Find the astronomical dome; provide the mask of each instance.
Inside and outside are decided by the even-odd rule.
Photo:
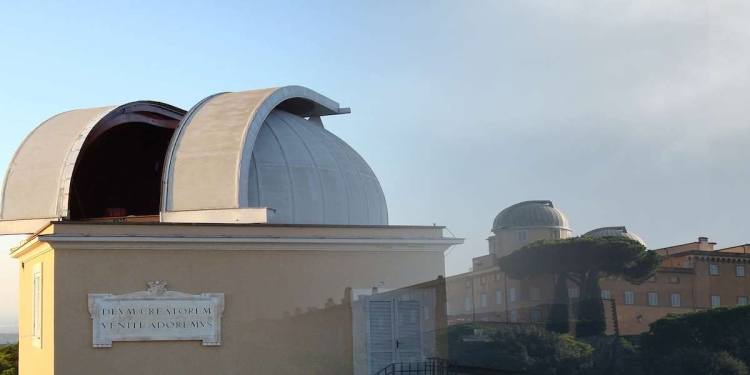
[[[345,142],[321,126],[282,110],[273,110],[266,119],[258,134],[250,161],[249,184],[247,204],[252,207],[273,207],[276,211],[271,222],[280,223],[372,224],[387,224],[387,209],[384,196],[377,178],[363,158]]]
[[[552,202],[548,200],[535,200],[517,203],[501,211],[496,217],[494,221],[492,231],[495,232],[505,229],[518,228],[552,228],[569,230],[569,225],[567,217],[561,211],[554,207]]]
[[[33,130],[18,148],[8,169],[0,200],[0,234],[32,233],[50,221],[135,216],[150,216],[165,222],[388,225],[386,201],[377,177],[362,157],[345,142],[324,128],[321,117],[351,113],[349,109],[314,91],[300,86],[285,87],[217,94],[207,97],[187,111],[159,102],[141,101],[115,106],[68,111],[52,117]]]
[[[595,229],[588,232],[583,235],[585,236],[600,237],[611,236],[626,237],[631,239],[637,241],[646,247],[646,243],[638,236],[630,232],[628,232],[625,226],[615,226],[613,227],[604,227]]]

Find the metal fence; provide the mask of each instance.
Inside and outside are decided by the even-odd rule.
[[[424,362],[400,363],[393,363],[376,373],[375,375],[399,375],[403,374],[422,375],[457,375],[456,364],[449,361],[437,358],[430,358]]]

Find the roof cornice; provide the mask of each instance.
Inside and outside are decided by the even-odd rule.
[[[464,243],[464,239],[460,238],[361,238],[339,237],[279,237],[257,236],[185,236],[163,235],[125,236],[102,236],[55,234],[38,236],[12,252],[12,257],[18,257],[31,250],[35,243],[40,242],[47,243],[55,249],[78,250],[193,250],[277,251],[424,251],[445,251],[451,246]]]
[[[681,257],[690,255],[694,255],[710,257],[720,257],[743,258],[750,258],[750,254],[742,253],[733,253],[717,251],[693,250],[662,256],[663,259],[667,259]]]

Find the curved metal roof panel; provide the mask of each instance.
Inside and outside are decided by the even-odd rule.
[[[0,199],[0,234],[32,233],[45,223],[50,221],[64,219],[69,217],[68,203],[72,177],[79,155],[86,146],[86,142],[112,123],[106,121],[123,116],[138,116],[143,110],[161,115],[169,113],[181,116],[185,111],[163,103],[148,101],[137,101],[118,106],[112,106],[74,110],[59,114],[45,121],[31,132],[19,147],[13,157],[7,170]]]
[[[65,192],[69,190],[70,177],[77,157],[89,132],[99,121],[116,107],[111,106],[96,108],[75,110],[59,114],[49,119],[37,127],[20,145],[12,159],[6,174],[0,206],[0,221],[13,220],[56,219],[64,217],[67,213],[61,211],[61,201]]]
[[[647,245],[640,237],[633,233],[627,231],[626,226],[613,226],[611,227],[603,227],[592,230],[584,234],[584,236],[600,237],[611,236],[626,237],[639,242],[645,246]]]
[[[168,154],[164,178],[165,194],[162,208],[163,212],[229,209],[252,207],[268,207],[276,211],[268,222],[296,224],[354,224],[377,225],[387,224],[387,209],[383,192],[375,175],[365,161],[346,143],[323,128],[317,116],[349,113],[335,102],[311,90],[296,85],[278,88],[219,94],[208,98],[191,110],[178,128]]]
[[[252,154],[249,173],[250,178],[247,199],[249,207],[272,207],[276,212],[268,222],[274,223],[319,224],[355,224],[384,225],[388,222],[385,198],[376,176],[361,156],[342,140],[313,122],[281,110],[274,110],[269,115],[259,131]]]
[[[544,227],[565,229],[569,230],[569,225],[568,220],[564,213],[553,206],[552,202],[548,200],[535,200],[531,201],[526,201],[515,204],[501,211],[496,217],[493,223],[492,232],[505,229],[528,227]]]

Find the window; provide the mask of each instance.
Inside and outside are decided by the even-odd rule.
[[[649,306],[658,306],[658,293],[656,292],[648,292],[648,302]]]
[[[510,322],[515,323],[519,322],[518,321],[518,311],[516,310],[512,310],[511,309],[509,318]]]
[[[481,306],[482,308],[486,308],[488,305],[487,293],[482,293],[480,297]]]
[[[530,298],[532,301],[536,301],[540,300],[540,289],[536,287],[531,287],[530,290]]]
[[[446,314],[447,315],[449,316],[450,314],[450,302],[446,302],[445,308]]]
[[[541,311],[539,310],[531,310],[531,323],[540,323],[542,322],[541,315]]]
[[[718,275],[719,273],[719,268],[717,264],[710,264],[709,267],[709,274],[712,275]]]
[[[503,304],[503,292],[501,291],[496,291],[496,304],[499,305]]]
[[[502,279],[502,275],[500,273],[496,273],[498,274],[495,274],[495,281],[501,281]]]
[[[516,301],[516,297],[515,288],[511,288],[509,291],[509,297],[511,302],[515,302]]]
[[[480,283],[481,285],[485,285],[486,283],[486,278],[485,276],[481,276],[480,279]]]
[[[601,293],[601,298],[604,299],[611,299],[611,291],[609,290],[602,290]]]
[[[465,288],[468,289],[472,287],[472,280],[468,279],[466,280],[465,281]]]
[[[745,277],[745,266],[743,265],[737,265],[736,268],[736,276],[739,277]]]
[[[746,296],[741,296],[737,298],[737,304],[740,305],[747,305],[748,300]]]
[[[579,298],[579,289],[577,288],[569,288],[568,291],[569,298]]]
[[[720,307],[721,305],[721,299],[719,295],[711,295],[711,307],[713,308]]]
[[[429,320],[430,318],[430,312],[429,307],[425,306],[423,308],[424,320]]]
[[[625,291],[624,294],[624,303],[627,305],[633,305],[634,303],[634,292],[632,291]]]
[[[466,297],[465,300],[465,311],[471,311],[472,307],[472,301],[470,297]]]
[[[528,240],[528,232],[525,230],[520,230],[516,232],[517,236],[517,240],[520,242],[524,242]]]
[[[32,345],[41,349],[42,323],[42,263],[37,263],[32,267],[33,282],[32,317]]]
[[[678,293],[673,293],[671,294],[670,295],[670,302],[672,307],[681,307],[681,295]]]
[[[649,282],[656,282],[656,276],[652,276],[646,280]]]
[[[678,284],[680,281],[679,276],[670,276],[669,279],[669,283],[676,284]]]

